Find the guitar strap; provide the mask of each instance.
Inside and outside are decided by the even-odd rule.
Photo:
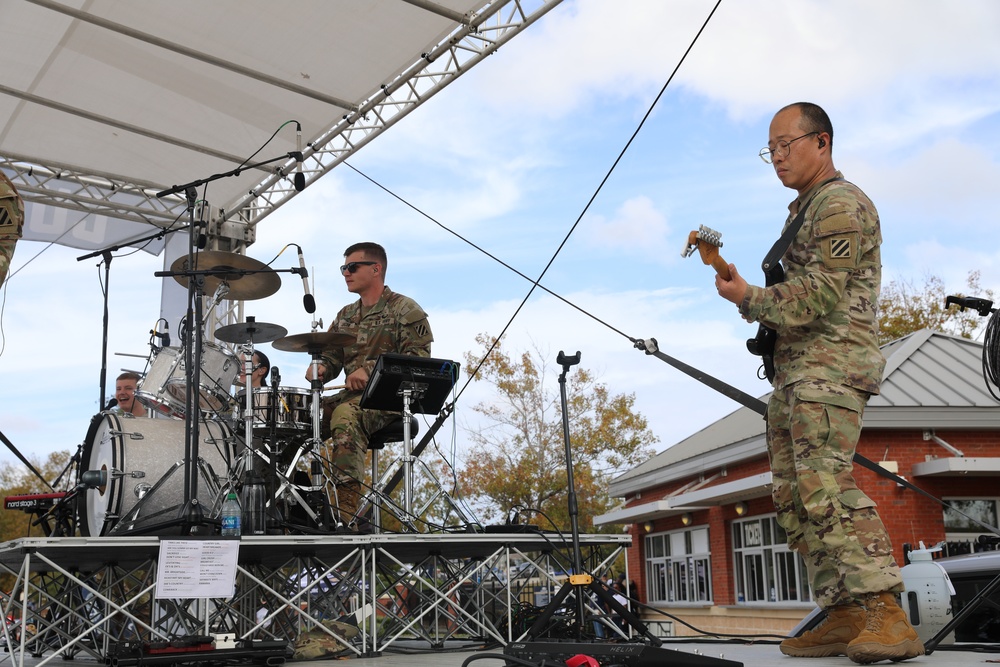
[[[769,279],[767,285],[769,286],[775,282],[781,282],[781,278],[771,283],[771,273],[775,266],[778,266],[781,259],[802,226],[805,214],[812,201],[824,186],[834,181],[845,180],[840,177],[835,177],[825,181],[818,187],[813,195],[801,208],[791,224],[785,230],[766,255],[762,263],[761,268]]]

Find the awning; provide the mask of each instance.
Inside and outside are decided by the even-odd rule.
[[[716,485],[676,496],[673,500],[675,503],[701,507],[718,506],[770,495],[772,476],[771,471]]]
[[[676,515],[707,508],[770,495],[771,473],[765,472],[760,474],[700,489],[652,502],[624,508],[595,517],[594,525],[639,523],[644,521]]]
[[[942,476],[974,476],[978,477],[991,476],[1000,476],[1000,458],[968,457],[949,457],[936,459],[915,464],[912,469],[913,477]]]

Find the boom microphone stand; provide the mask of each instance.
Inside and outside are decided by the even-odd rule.
[[[618,613],[625,622],[638,633],[646,637],[655,646],[660,646],[663,642],[650,632],[644,623],[626,607],[618,602],[605,586],[591,575],[583,570],[578,519],[578,506],[574,482],[571,443],[569,433],[568,406],[566,387],[566,378],[569,368],[580,363],[581,352],[568,358],[561,350],[556,358],[563,370],[559,377],[562,417],[567,473],[568,507],[571,525],[573,556],[573,572],[527,632],[526,639],[531,640],[537,638],[545,629],[554,613],[559,609],[570,592],[574,591],[576,608],[573,631],[578,638],[582,638],[585,621],[585,595],[588,590],[599,600]]]

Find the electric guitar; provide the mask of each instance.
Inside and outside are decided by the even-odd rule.
[[[704,264],[711,265],[724,280],[732,280],[727,262],[719,255],[719,250],[722,246],[721,233],[701,224],[699,229],[690,232],[685,246],[681,253],[682,257],[689,257],[697,249]],[[753,355],[761,357],[764,374],[768,381],[773,381],[775,373],[773,355],[777,335],[776,331],[760,323],[755,337],[747,340],[747,349]],[[767,275],[767,285],[769,286],[784,279],[780,263],[775,266],[782,275]]]

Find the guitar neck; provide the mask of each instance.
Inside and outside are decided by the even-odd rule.
[[[711,261],[711,265],[715,270],[719,276],[728,281],[732,279],[728,266],[728,264],[720,255],[716,255]]]

